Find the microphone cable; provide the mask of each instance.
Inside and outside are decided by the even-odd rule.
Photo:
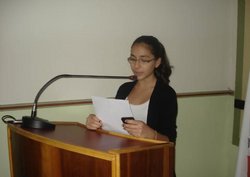
[[[2,121],[6,124],[10,123],[13,124],[21,124],[22,122],[22,120],[19,120],[14,117],[10,115],[5,115],[2,117]]]

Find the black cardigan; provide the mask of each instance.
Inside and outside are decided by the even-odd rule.
[[[176,93],[173,88],[163,82],[162,80],[158,79],[155,86],[150,99],[147,117],[147,125],[151,127],[153,129],[162,134],[167,136],[171,142],[175,142],[176,141],[177,133],[176,129],[177,129],[176,121],[178,109]],[[121,85],[118,90],[116,95],[116,99],[126,99],[126,98],[129,94],[135,85],[137,81],[133,81],[135,82],[127,82]]]

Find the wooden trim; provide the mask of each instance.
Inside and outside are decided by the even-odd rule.
[[[91,99],[84,99],[80,100],[72,100],[62,101],[58,101],[42,102],[38,104],[38,108],[51,107],[65,106],[82,105],[87,105],[92,104],[92,103]],[[192,97],[211,96],[230,95],[234,95],[234,91],[230,90],[223,90],[219,91],[206,91],[196,92],[178,93],[177,96],[179,98]],[[33,104],[34,103],[19,103],[21,104],[16,104],[0,105],[0,111],[16,110],[23,109],[31,109]]]
[[[9,158],[10,171],[11,177],[14,177],[13,170],[13,163],[12,158],[13,160],[12,150],[11,152],[12,146],[11,139],[12,139],[11,135],[12,135],[10,130],[11,129],[7,128],[8,143]]]
[[[194,92],[178,93],[177,96],[178,98],[187,97],[193,97],[208,96],[213,96],[228,95],[234,95],[234,91],[230,90],[222,90],[218,91],[206,91]]]
[[[42,102],[38,103],[38,108],[51,107],[66,106],[81,105],[85,105],[92,104],[92,101],[89,99],[84,99],[82,100],[74,100],[58,101]],[[19,103],[21,104],[16,104],[0,105],[0,111],[6,110],[10,110],[27,109],[31,109],[33,105],[33,103]]]

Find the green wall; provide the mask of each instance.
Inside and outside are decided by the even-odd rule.
[[[214,96],[208,97],[201,97],[185,98],[179,99],[178,131],[176,150],[176,167],[177,175],[181,177],[233,177],[234,175],[238,147],[232,145],[232,141],[234,100],[233,96]]]
[[[238,147],[233,145],[232,144],[233,112],[234,108],[233,105],[234,97],[229,95],[223,96],[213,96],[178,98],[179,107],[178,120],[177,119],[178,129],[178,134],[176,150],[176,172],[178,177],[233,177],[235,169]],[[83,106],[69,106],[65,107],[43,108],[38,110],[38,116],[47,119],[57,121],[61,120],[70,121],[84,122],[87,115],[92,112],[92,105],[85,105]],[[0,155],[1,162],[0,169],[2,177],[9,177],[9,166],[7,140],[6,125],[2,123],[0,125],[1,140]],[[30,110],[18,110],[14,111],[0,112],[1,117],[6,114],[9,114],[18,118],[30,114]]]

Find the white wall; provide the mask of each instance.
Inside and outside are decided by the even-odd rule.
[[[21,0],[0,0],[0,80],[1,85],[0,100],[0,105],[32,102],[37,92],[43,84],[56,75],[64,73],[85,74],[130,75],[130,70],[126,60],[129,54],[130,45],[135,38],[141,35],[153,35],[159,38],[166,47],[171,63],[175,68],[171,79],[171,83],[177,92],[204,91],[234,89],[235,58],[236,54],[237,0],[180,0],[176,1],[168,0],[129,0],[125,1],[109,0],[105,1],[97,0],[73,0],[69,1],[61,0]],[[110,81],[100,82],[76,79],[59,81],[51,86],[42,97],[41,100],[67,100],[87,98],[94,94],[99,95],[113,96],[120,82]]]
[[[154,35],[159,38],[166,47],[171,63],[175,68],[171,79],[171,83],[177,92],[201,91],[234,89],[236,45],[237,15],[237,0],[157,0],[153,1],[145,0],[129,0],[125,1],[109,0],[104,1],[98,0],[35,0],[31,1],[27,0],[0,0],[0,81],[1,85],[0,98],[0,105],[8,104],[32,102],[37,92],[43,84],[54,76],[61,73],[90,74],[129,75],[130,71],[126,61],[132,41],[137,37],[144,34]],[[209,175],[215,177],[233,177],[235,154],[235,148],[231,143],[233,113],[227,111],[232,109],[233,97],[220,97],[219,100],[207,97],[201,100],[187,99],[180,103],[180,111],[178,119],[177,175],[184,176],[201,177],[202,171],[205,177]],[[106,81],[101,82],[72,80],[61,80],[51,86],[41,98],[41,100],[55,100],[80,99],[94,95],[100,94],[113,96],[120,82]],[[70,119],[81,122],[88,112],[78,107],[60,108],[39,110],[39,116],[52,120]],[[0,150],[1,165],[0,166],[1,176],[9,177],[9,170],[7,148],[6,126],[1,123],[0,128],[2,144]],[[0,115],[10,114],[18,118],[30,114],[30,110],[2,111]],[[193,111],[198,107],[201,111],[197,114]],[[209,127],[215,127],[211,136],[210,131]],[[217,106],[225,104],[221,110]],[[196,134],[196,140],[192,135]],[[208,137],[212,144],[207,141]]]

